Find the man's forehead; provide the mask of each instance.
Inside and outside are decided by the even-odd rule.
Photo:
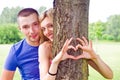
[[[39,20],[39,18],[36,14],[32,14],[28,16],[23,17],[25,16],[20,16],[18,17],[18,21],[21,21],[28,20],[26,21],[31,20]]]

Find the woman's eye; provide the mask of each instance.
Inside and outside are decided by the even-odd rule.
[[[47,27],[51,28],[53,27],[53,26],[52,24]]]

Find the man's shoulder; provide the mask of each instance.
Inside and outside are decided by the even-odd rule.
[[[18,42],[14,44],[13,44],[12,48],[15,50],[16,50],[20,49],[23,45],[25,41],[25,39],[23,39]]]
[[[25,39],[22,39],[22,40],[12,45],[11,49],[11,53],[18,55],[22,50],[24,42],[25,42]]]
[[[18,42],[12,45],[15,47],[19,46],[24,43],[25,39],[23,39]]]

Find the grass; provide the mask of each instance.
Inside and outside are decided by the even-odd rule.
[[[102,42],[98,42],[93,44],[94,46],[94,48],[97,54],[99,54],[102,59],[103,59],[105,63],[109,65],[109,67],[113,70],[113,74],[114,74],[113,80],[120,80],[120,76],[119,78],[120,74],[120,64],[119,66],[120,60],[120,49],[119,51],[120,47],[120,43],[118,42],[109,42],[103,43],[105,42],[100,43]],[[89,72],[90,76],[89,74],[89,80],[108,80],[106,79],[100,75],[100,74],[90,67],[89,71],[90,73]]]
[[[120,47],[120,42],[94,42],[93,45],[95,50],[97,54],[99,54],[100,57],[104,60],[106,64],[108,64],[111,69],[113,70],[114,76],[113,80],[120,80],[120,64],[119,66],[120,60],[120,49],[119,51]],[[1,58],[0,63],[0,73],[1,75],[2,68],[6,57],[8,53],[11,46],[12,45],[0,45],[0,60]],[[99,74],[98,72],[93,69],[94,68],[89,67],[89,75],[88,79],[89,78],[88,80],[108,80],[106,79]],[[20,80],[20,76],[18,70],[17,71],[15,74],[14,80]]]
[[[10,44],[6,44],[2,45],[0,43],[0,76],[3,68],[4,62],[10,49],[11,45]],[[14,80],[20,80],[20,76],[18,70],[15,72],[15,75]]]

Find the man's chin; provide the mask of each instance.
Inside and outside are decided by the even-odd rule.
[[[30,40],[33,42],[38,42],[40,40],[31,38]]]

